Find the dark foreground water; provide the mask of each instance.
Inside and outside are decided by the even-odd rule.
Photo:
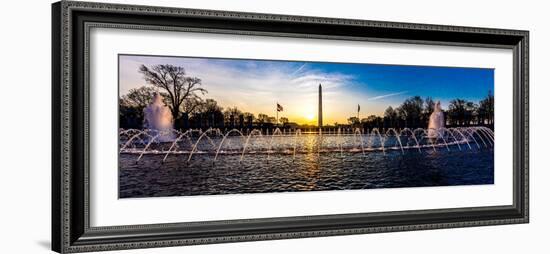
[[[291,155],[286,154],[270,155],[268,160],[267,154],[249,154],[239,163],[240,155],[220,155],[213,164],[214,155],[198,154],[187,163],[187,155],[182,154],[168,157],[162,164],[163,155],[147,154],[136,164],[137,154],[121,154],[119,161],[119,198],[226,194],[332,190],[435,186],[494,184],[494,161],[493,150],[489,148],[457,151],[454,147],[451,151],[439,148],[436,151],[425,149],[420,153],[415,149],[406,150],[404,154],[399,151],[386,151],[385,156],[382,152],[352,153],[307,153],[297,154],[293,161]]]

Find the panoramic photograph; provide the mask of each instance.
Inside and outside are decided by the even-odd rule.
[[[464,185],[494,184],[494,69],[452,67],[243,59],[210,58],[200,57],[130,55],[120,54],[119,59],[119,127],[118,132],[119,198],[131,198],[314,191],[332,191],[386,188],[437,187]]]

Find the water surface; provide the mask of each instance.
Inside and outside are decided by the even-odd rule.
[[[419,151],[415,149],[406,149],[403,153],[399,150],[361,152],[337,151],[319,153],[305,151],[295,154],[283,153],[265,154],[267,153],[246,154],[241,161],[241,153],[221,153],[214,163],[215,153],[194,154],[188,163],[189,154],[169,155],[163,163],[164,154],[146,154],[136,163],[137,154],[121,154],[119,158],[119,198],[127,198],[172,196],[207,195],[249,193],[284,192],[384,188],[494,184],[494,161],[493,150],[489,148],[477,149],[473,143],[471,150],[464,147],[460,151],[457,146],[439,147],[435,150],[426,148]]]

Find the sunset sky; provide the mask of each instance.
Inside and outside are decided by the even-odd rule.
[[[457,98],[470,100],[477,103],[486,96],[489,90],[494,91],[494,71],[490,69],[387,65],[369,64],[335,63],[257,60],[174,57],[119,55],[119,85],[120,95],[124,95],[131,89],[146,85],[138,69],[141,64],[148,66],[159,64],[170,64],[184,67],[188,75],[202,79],[202,85],[209,93],[202,97],[215,99],[224,108],[237,106],[242,112],[261,113],[275,116],[277,102],[284,107],[284,111],[279,113],[279,117],[287,117],[291,122],[315,124],[317,120],[317,107],[318,85],[323,84],[323,119],[325,124],[346,123],[348,118],[357,115],[357,105],[361,105],[360,118],[373,114],[382,116],[384,111],[388,106],[397,107],[408,97],[418,95],[424,98],[429,96],[436,100],[440,100],[445,110],[450,100]]]

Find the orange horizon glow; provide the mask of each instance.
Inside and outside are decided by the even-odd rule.
[[[405,99],[417,95],[423,98],[430,97],[436,101],[440,101],[445,109],[450,101],[456,98],[463,98],[477,103],[487,95],[487,91],[494,91],[493,70],[484,69],[419,66],[382,65],[286,61],[182,57],[145,56],[121,55],[119,59],[119,94],[122,96],[132,89],[148,85],[139,71],[141,65],[153,66],[159,64],[168,64],[184,67],[187,76],[201,78],[202,86],[208,93],[198,95],[203,99],[213,99],[224,109],[236,107],[242,112],[248,112],[256,115],[265,114],[271,117],[286,117],[291,122],[303,125],[317,125],[318,113],[318,86],[322,83],[323,125],[347,124],[349,117],[358,117],[357,104],[361,107],[359,119],[367,118],[371,115],[382,116],[389,106],[397,109]],[[277,114],[277,103],[285,109]]]

